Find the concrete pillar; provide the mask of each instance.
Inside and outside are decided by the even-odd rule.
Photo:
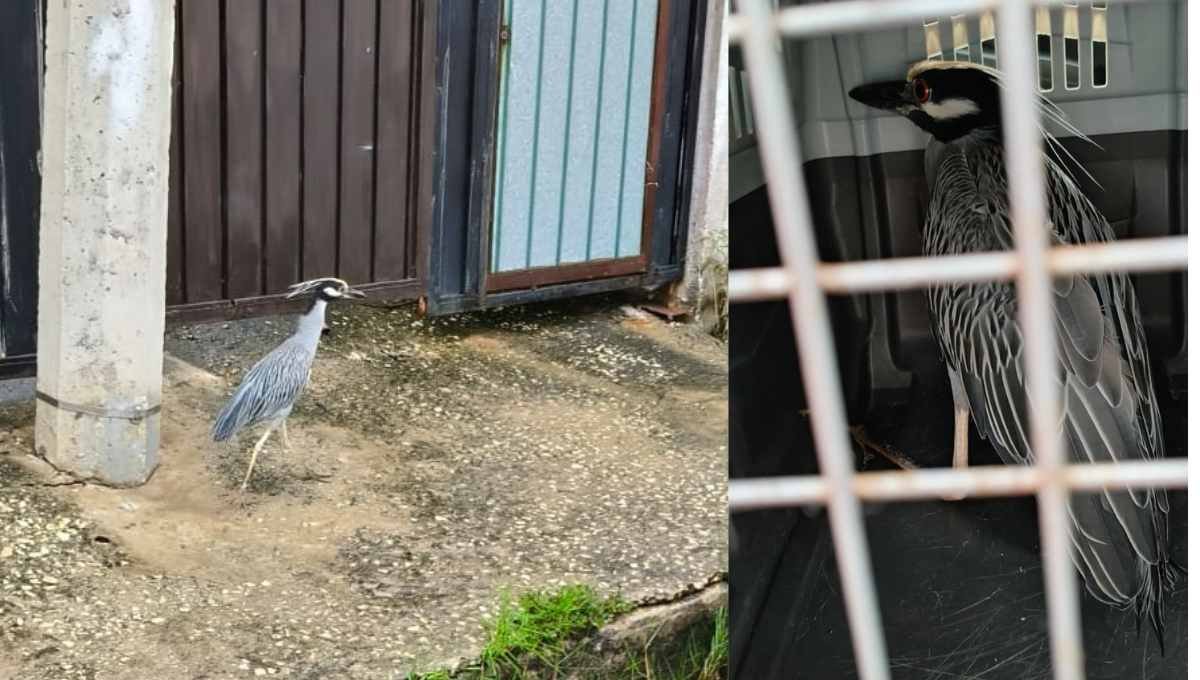
[[[174,51],[174,2],[159,0],[55,0],[47,4],[43,136],[36,449],[50,464],[76,477],[114,485],[137,485],[147,480],[158,463],[162,377],[172,71]]]
[[[727,0],[708,0],[708,9],[703,64],[700,89],[696,149],[694,156],[693,177],[685,276],[679,295],[694,310],[699,322],[710,332],[718,329],[727,313],[728,239],[728,94]]]

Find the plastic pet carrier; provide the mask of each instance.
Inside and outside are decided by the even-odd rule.
[[[957,501],[866,503],[866,530],[893,678],[1051,678],[1048,628],[1035,499],[1022,497]],[[1069,162],[1065,166],[1121,238],[1186,234],[1187,2],[1081,3],[1047,4],[1034,11],[1039,87],[1099,149],[1043,121],[1095,181]],[[1006,67],[992,14],[928,17],[905,27],[782,41],[775,46],[785,62],[821,260],[846,261],[918,256],[928,198],[923,161],[928,136],[906,119],[866,107],[846,95],[855,85],[903,77],[910,64],[932,57]],[[857,672],[825,509],[817,507],[734,513],[731,520],[731,673],[733,678],[853,678]],[[933,339],[923,291],[828,297],[849,421],[926,467],[951,465],[953,411],[949,380]],[[782,301],[734,304],[730,321],[731,478],[818,473],[788,304]],[[1166,599],[1165,655],[1147,625],[1139,633],[1131,611],[1117,611],[1080,591],[1088,679],[1184,678],[1187,658],[1186,577]],[[730,254],[734,270],[780,265],[759,155],[761,145],[741,51],[736,44],[729,50]],[[1183,272],[1133,275],[1150,350],[1169,456],[1186,456],[1186,280]],[[1186,492],[1171,492],[1173,555],[1186,566]],[[971,423],[970,464],[1002,464]],[[877,456],[858,468],[895,469],[893,464]]]

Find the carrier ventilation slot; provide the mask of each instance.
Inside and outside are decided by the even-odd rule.
[[[1063,5],[1064,63],[1064,87],[1068,90],[1079,89],[1081,84],[1080,39],[1078,13],[1078,2],[1068,2]]]
[[[1092,44],[1092,84],[1094,88],[1102,88],[1107,86],[1108,82],[1107,19],[1106,2],[1092,2],[1092,8],[1091,12],[1092,24],[1091,40]]]
[[[1081,30],[1086,19],[1081,16],[1080,2],[1062,2],[1062,31],[1063,69],[1061,83],[1056,83],[1054,63],[1054,45],[1060,38],[1053,33],[1051,7],[1039,6],[1035,12],[1035,39],[1038,69],[1038,89],[1042,92],[1054,91],[1056,84],[1067,90],[1079,90],[1083,85],[1085,71],[1090,71],[1092,88],[1105,88],[1108,83],[1108,51],[1107,2],[1090,2],[1091,33],[1085,41]],[[991,68],[999,68],[994,12],[987,11],[978,15],[979,51],[974,52],[970,34],[970,18],[965,15],[950,16],[952,41],[951,50],[943,49],[940,20],[936,17],[928,17],[922,22],[927,59],[951,59],[957,62],[975,62]],[[1090,52],[1084,42],[1091,43]]]

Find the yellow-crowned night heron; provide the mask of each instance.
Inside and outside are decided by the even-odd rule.
[[[931,195],[922,242],[926,256],[1012,249],[1000,112],[1000,74],[994,70],[963,62],[926,61],[911,67],[905,80],[858,86],[849,95],[864,104],[903,115],[933,136],[926,151],[925,168]],[[1163,437],[1136,294],[1126,273],[1057,277],[1053,285],[1059,384],[1064,406],[1061,433],[1069,460],[1079,462],[1161,458]],[[927,293],[933,331],[948,367],[955,404],[955,467],[966,466],[967,413],[1007,464],[1032,464],[1028,434],[1022,334],[1017,319],[1018,300],[1011,282],[932,287]],[[1115,489],[1101,494],[1072,494],[1069,501],[1074,562],[1092,596],[1117,607],[1134,609],[1138,624],[1148,617],[1162,646],[1164,585],[1175,581],[1176,569],[1169,557],[1168,501],[1164,490]],[[1073,244],[1114,240],[1113,230],[1060,164],[1046,155],[1051,242]],[[1076,134],[1058,108],[1041,98],[1042,112]],[[1061,163],[1063,146],[1047,134],[1048,146]]]
[[[280,428],[286,449],[291,448],[287,435],[286,420],[309,380],[313,361],[322,334],[327,303],[365,297],[363,293],[350,287],[346,282],[335,278],[324,278],[297,283],[290,287],[286,297],[290,298],[311,293],[311,301],[295,332],[281,344],[256,363],[245,375],[240,385],[219,414],[209,434],[216,443],[226,441],[239,431],[254,424],[267,422],[266,429],[255,445],[240,490],[244,493],[259,453],[273,431]]]

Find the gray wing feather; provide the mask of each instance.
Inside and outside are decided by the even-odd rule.
[[[1057,378],[1065,400],[1061,433],[1072,463],[1161,458],[1162,434],[1136,298],[1125,273],[1087,276],[1062,277],[1054,280],[1055,350],[1059,361]],[[1021,333],[1016,319],[1015,294],[1010,284],[980,284],[976,286],[930,290],[929,297],[934,316],[935,334],[948,360],[962,378],[977,427],[1009,464],[1031,464]],[[1117,489],[1100,494],[1072,494],[1068,503],[1075,562],[1090,592],[1102,601],[1148,614],[1157,632],[1161,630],[1162,583],[1175,577],[1167,555],[1167,503],[1164,491]],[[964,229],[963,220],[981,220],[972,229],[991,234],[990,241],[1011,248],[1012,234],[1005,201],[1002,169],[989,168],[970,177],[1001,178],[999,191],[983,191],[960,172],[956,178],[940,177],[938,191],[953,192],[960,208],[953,224],[931,225],[926,229]],[[1112,241],[1111,228],[1063,172],[1051,163],[1048,167],[1050,213],[1054,244]]]
[[[225,405],[209,433],[214,441],[224,441],[243,428],[273,417],[284,409],[289,409],[299,397],[307,384],[313,358],[312,352],[298,343],[285,342],[263,358],[248,371],[236,391]]]

